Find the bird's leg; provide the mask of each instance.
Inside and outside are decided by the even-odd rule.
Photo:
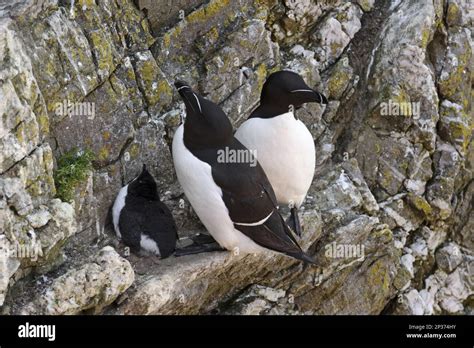
[[[216,243],[215,239],[210,235],[202,233],[197,233],[197,234],[190,237],[194,244],[198,244],[199,245]]]
[[[226,251],[226,249],[222,248],[217,242],[213,242],[215,243],[209,244],[197,245],[193,244],[189,246],[182,248],[177,248],[174,255],[177,257],[188,255],[218,251]]]
[[[175,254],[176,257],[201,253],[217,251],[225,251],[225,249],[220,246],[214,239],[212,236],[205,234],[200,233],[189,238],[194,242],[191,245],[184,247],[176,249]]]
[[[298,208],[294,205],[291,209],[290,217],[288,218],[287,222],[289,226],[295,233],[300,238],[302,234],[302,230],[298,213]]]

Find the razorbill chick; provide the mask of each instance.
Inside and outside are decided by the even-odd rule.
[[[291,207],[290,225],[299,236],[301,236],[301,228],[297,210],[302,204],[313,179],[315,168],[315,145],[311,134],[305,125],[295,117],[294,110],[300,108],[304,103],[313,102],[324,104],[328,102],[325,96],[309,87],[299,74],[289,71],[279,71],[270,75],[263,86],[259,105],[235,133],[235,137],[245,146],[250,149],[256,151],[258,160],[265,172],[275,192],[278,203]]]
[[[225,113],[219,106],[197,94],[185,82],[176,82],[175,84],[185,104],[187,116],[183,125],[179,126],[174,136],[172,147],[174,164],[178,179],[187,197],[198,216],[209,232],[221,247],[241,253],[260,253],[266,248],[312,264],[312,259],[302,251],[291,232],[279,213],[274,192],[261,166],[252,157],[246,161],[239,161],[220,157],[224,153],[248,153],[248,149],[233,136],[233,128]]]
[[[147,170],[144,164],[143,169],[140,175],[138,176],[120,190],[115,201],[112,209],[113,223],[116,234],[123,242],[133,250],[137,252],[141,250],[154,254],[162,258],[166,258],[174,252],[177,238],[177,229],[172,215],[166,205],[160,201],[155,180]]]

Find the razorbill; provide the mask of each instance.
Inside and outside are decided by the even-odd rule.
[[[155,180],[147,170],[144,164],[143,169],[140,175],[138,176],[120,190],[117,196],[112,209],[113,223],[116,234],[123,242],[133,250],[137,252],[141,250],[154,254],[164,259],[174,252],[177,238],[177,229],[172,215],[166,205],[160,201]]]
[[[315,145],[311,134],[305,125],[295,117],[294,110],[300,108],[304,103],[313,102],[324,104],[328,102],[325,96],[309,87],[299,74],[289,71],[279,71],[270,75],[263,86],[259,105],[235,133],[235,137],[245,146],[250,149],[256,151],[258,160],[265,172],[274,190],[279,204],[287,205],[291,208],[290,225],[300,237],[301,229],[297,210],[302,204],[313,179],[315,168]]]
[[[291,232],[279,213],[274,192],[261,166],[257,163],[251,166],[248,162],[218,159],[224,151],[234,153],[249,151],[233,135],[233,128],[225,113],[219,106],[197,94],[185,82],[176,82],[175,84],[184,102],[187,115],[184,124],[179,126],[173,138],[172,151],[176,173],[184,192],[200,219],[214,239],[225,249],[240,253],[261,253],[265,248],[282,253],[306,262],[313,263],[312,259],[302,251]]]

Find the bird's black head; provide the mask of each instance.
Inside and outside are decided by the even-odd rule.
[[[128,190],[128,194],[138,197],[142,197],[151,200],[159,200],[159,197],[155,180],[146,168],[146,165],[144,164],[141,174],[131,182],[130,182]]]
[[[272,113],[281,114],[290,111],[292,107],[296,109],[300,108],[304,103],[315,102],[322,104],[327,104],[328,102],[326,97],[308,86],[300,75],[294,72],[284,70],[273,73],[269,76],[263,86],[261,94],[260,105]]]
[[[204,148],[223,145],[228,143],[233,138],[233,129],[231,124],[223,110],[216,104],[206,99],[194,92],[190,86],[186,83],[178,80],[175,85],[185,104],[186,108],[186,119],[184,125],[184,141],[187,146],[191,146],[195,148]]]

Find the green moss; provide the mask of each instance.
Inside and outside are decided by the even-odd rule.
[[[94,48],[94,51],[96,58],[99,70],[103,70],[103,71],[107,72],[112,70],[114,65],[113,62],[112,50],[110,44],[100,31],[95,31],[89,33],[92,44]]]
[[[409,193],[407,199],[408,197],[408,202],[415,208],[420,211],[424,214],[426,218],[430,218],[432,216],[433,210],[431,206],[426,199],[420,196],[416,195],[412,193]]]
[[[403,162],[400,164],[400,168],[403,169],[403,170],[406,174],[407,169],[408,171],[409,163],[407,162]]]
[[[407,104],[411,103],[410,97],[406,91],[402,89],[400,89],[392,96],[392,100],[400,105]]]
[[[106,130],[107,131],[102,132],[102,137],[104,141],[108,141],[111,137],[111,133],[110,132]]]
[[[459,15],[459,10],[458,6],[455,4],[456,3],[450,2],[448,6],[446,19],[447,21],[447,23],[451,24],[455,23]]]
[[[470,137],[471,135],[471,128],[459,122],[450,122],[449,124],[449,128],[452,136],[455,141],[459,142],[464,153],[465,153],[469,144]]]
[[[380,177],[379,182],[383,188],[387,189],[388,187],[389,189],[393,180],[393,176],[392,173],[389,168],[385,167],[384,168],[384,169],[379,171],[379,174],[381,175],[381,179]]]
[[[156,71],[155,66],[151,60],[148,60],[144,62],[141,68],[141,77],[142,77],[144,81],[148,82],[153,81],[155,76],[156,76]]]
[[[192,23],[195,22],[205,22],[211,19],[217,15],[222,9],[226,7],[230,4],[230,0],[214,0],[207,5],[193,12],[186,18],[188,22]]]
[[[385,265],[383,264],[383,260],[379,259],[372,266],[368,271],[368,283],[373,286],[378,288],[382,288],[384,294],[388,291],[390,284],[390,278],[387,270]]]
[[[163,84],[166,81],[161,81],[155,86],[156,81],[160,79],[159,72],[158,68],[155,62],[151,60],[147,60],[140,66],[137,72],[140,79],[141,79],[146,98],[149,105],[153,106],[160,102],[160,97],[163,93],[171,95],[172,91],[170,87]]]
[[[133,143],[130,147],[129,152],[130,156],[132,159],[137,158],[140,152],[140,145],[137,143]]]
[[[449,72],[448,78],[440,80],[439,85],[441,94],[448,99],[455,101],[460,98],[455,98],[456,93],[460,92],[462,93],[463,79],[465,75],[464,72],[468,66],[471,55],[471,51],[467,43],[464,43],[464,48],[462,54],[457,55],[457,61],[458,59],[457,67],[453,67],[453,70]],[[461,104],[466,108],[469,104],[465,95],[461,96]]]
[[[340,12],[336,15],[336,18],[339,22],[343,23],[341,22],[346,22],[348,20],[347,16],[347,12]]]
[[[48,172],[48,168],[51,164],[52,167],[53,159],[52,153],[50,149],[47,150],[43,151],[43,162],[45,167],[45,171]]]
[[[400,290],[401,289],[410,281],[411,277],[411,275],[408,270],[404,267],[400,267],[394,279],[393,286],[394,284],[394,287]]]
[[[342,43],[337,42],[333,42],[330,44],[331,54],[335,56],[336,56],[341,48],[343,47]]]
[[[180,46],[180,40],[179,38],[181,34],[183,29],[183,25],[182,24],[178,24],[178,25],[171,29],[170,31],[166,32],[163,36],[163,49],[167,49],[171,47],[171,43],[173,42],[173,46],[178,47]]]
[[[46,109],[42,108],[40,109],[35,110],[35,114],[37,115],[37,121],[40,129],[43,134],[48,134],[49,132],[49,118],[46,112],[42,111]]]
[[[15,135],[16,139],[17,139],[19,144],[23,144],[24,142],[24,127],[25,129],[24,123],[20,123],[16,130]]]
[[[86,7],[90,7],[91,8],[96,6],[95,0],[78,0],[76,6],[78,6],[80,8]]]
[[[210,41],[214,43],[215,42],[218,40],[219,36],[219,32],[217,28],[216,27],[212,27],[208,32],[206,35],[206,37],[208,37]]]
[[[359,4],[363,10],[363,11],[367,12],[371,11],[372,7],[368,0],[362,0],[364,1],[359,1]]]
[[[429,28],[426,28],[422,30],[422,36],[421,47],[425,49],[430,41],[431,36],[431,32]]]
[[[267,75],[267,68],[265,64],[263,63],[258,66],[256,71],[258,86],[258,90],[261,90],[266,79]]]
[[[84,181],[87,177],[88,172],[92,169],[92,160],[94,159],[94,155],[90,150],[86,150],[80,153],[77,149],[74,149],[61,156],[58,160],[58,166],[54,174],[54,179],[57,192],[57,197],[64,201],[69,202],[73,200],[74,192],[78,184]]]
[[[376,143],[375,144],[375,149],[377,154],[380,154],[381,152],[381,148],[380,144]]]
[[[36,181],[30,185],[29,185],[27,190],[31,197],[37,197],[41,195],[42,191],[42,189],[40,181],[43,178],[37,178],[40,180]]]
[[[165,48],[169,48],[169,47],[171,43],[171,35],[168,31],[168,33],[165,33],[164,37],[163,35],[163,47]]]
[[[109,150],[107,146],[103,146],[99,151],[98,155],[98,159],[101,161],[106,161],[108,159],[110,152],[109,154]]]
[[[328,83],[328,87],[330,96],[333,99],[339,99],[346,88],[349,82],[351,77],[347,70],[338,69],[335,72],[331,77]]]
[[[165,80],[161,80],[158,84],[157,92],[160,96],[164,94],[170,96],[174,95],[173,94],[173,91],[171,87],[167,81]]]
[[[387,243],[393,240],[393,234],[391,230],[387,228],[379,230],[378,230],[374,232],[374,236],[378,239],[383,243]]]

